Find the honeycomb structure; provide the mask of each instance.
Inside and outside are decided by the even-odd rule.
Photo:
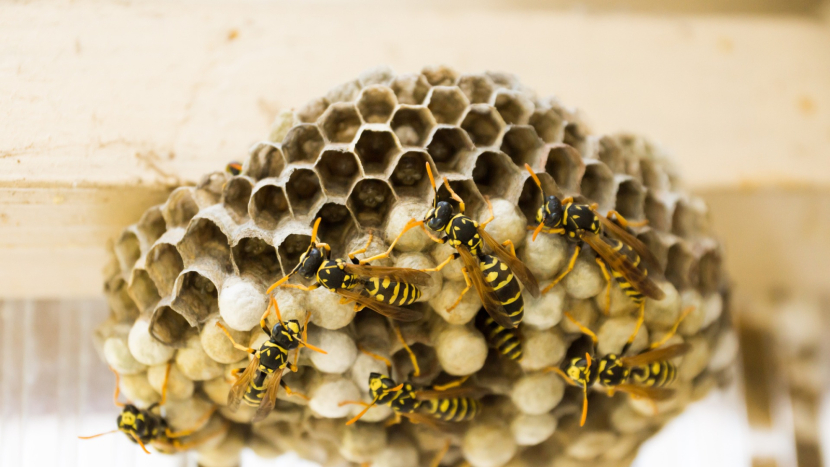
[[[168,362],[173,362],[167,412],[177,430],[214,405],[219,408],[203,430],[221,430],[196,450],[199,464],[209,467],[236,466],[244,446],[267,458],[291,451],[326,466],[357,464],[404,467],[427,465],[449,439],[442,465],[503,466],[623,466],[631,464],[639,446],[690,403],[730,378],[729,367],[735,352],[720,245],[712,235],[704,202],[680,190],[679,179],[665,155],[645,138],[628,134],[594,135],[579,113],[554,98],[540,98],[506,73],[460,74],[446,67],[433,67],[414,74],[397,75],[387,68],[376,68],[277,118],[268,139],[253,146],[238,177],[221,171],[206,175],[198,185],[175,188],[165,203],[149,209],[114,242],[104,285],[112,314],[98,329],[97,338],[107,363],[122,374],[122,392],[140,407],[160,400],[161,376]],[[468,216],[481,220],[487,217],[486,196],[492,201],[497,217],[486,229],[499,241],[512,240],[519,254],[544,287],[566,264],[571,251],[563,238],[543,234],[533,243],[526,227],[533,223],[543,196],[522,166],[531,165],[547,187],[584,202],[598,202],[601,213],[614,208],[629,219],[650,221],[635,233],[659,259],[666,273],[657,280],[667,298],[646,303],[646,321],[631,350],[636,353],[665,334],[686,306],[695,306],[670,342],[689,342],[693,349],[681,360],[675,396],[657,404],[591,390],[588,423],[579,427],[582,393],[543,369],[560,363],[586,340],[562,314],[567,310],[599,335],[599,354],[618,352],[633,328],[635,306],[613,284],[609,316],[603,314],[605,284],[590,248],[584,248],[571,275],[538,300],[525,295],[526,317],[520,329],[525,358],[516,363],[489,349],[474,322],[481,303],[473,292],[450,314],[445,310],[464,286],[458,264],[433,274],[434,283],[415,306],[426,313],[421,322],[400,324],[404,336],[418,357],[422,374],[411,382],[426,387],[441,375],[472,376],[470,382],[487,390],[480,417],[439,432],[422,424],[384,425],[391,413],[387,406],[374,407],[358,424],[344,426],[362,407],[338,404],[345,400],[368,400],[368,373],[386,371],[385,365],[357,350],[363,348],[391,359],[397,381],[405,380],[413,368],[386,319],[368,310],[356,313],[325,288],[310,292],[282,289],[275,291],[284,319],[310,317],[309,342],[329,351],[326,356],[302,350],[299,371],[283,376],[293,389],[306,393],[310,401],[281,393],[274,412],[262,423],[249,424],[253,411],[243,405],[236,413],[225,407],[232,369],[247,365],[247,354],[233,348],[214,324],[219,321],[231,328],[235,339],[257,349],[265,338],[258,321],[267,304],[266,288],[293,268],[308,245],[314,218],[321,217],[320,239],[332,245],[334,258],[363,246],[370,230],[376,235],[366,254],[383,251],[411,217],[422,218],[433,198],[424,164],[449,179],[451,186],[466,202]],[[427,268],[446,258],[450,247],[433,243],[418,229],[405,234],[391,257],[377,264]]]

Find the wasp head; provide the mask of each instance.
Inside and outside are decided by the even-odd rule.
[[[424,220],[427,227],[434,231],[441,231],[446,227],[452,218],[453,212],[453,207],[448,201],[442,201],[437,203],[431,208],[429,210],[425,216]]]
[[[326,253],[322,247],[316,247],[312,245],[300,258],[298,268],[299,274],[306,279],[312,279],[321,266],[326,257]]]
[[[277,323],[272,330],[272,335],[275,340],[279,340],[281,345],[286,348],[287,351],[298,347],[302,337],[302,329],[298,320],[288,320],[283,323]]]
[[[583,388],[592,384],[596,380],[597,374],[597,368],[598,364],[596,359],[591,359],[589,364],[587,357],[578,357],[571,359],[565,371],[568,377],[575,382],[577,386]]]
[[[555,196],[551,195],[546,197],[542,205],[538,210],[536,216],[536,221],[539,223],[544,223],[545,227],[550,228],[557,228],[561,226],[563,215],[563,207],[559,198]]]
[[[141,440],[144,441],[148,437],[146,420],[140,410],[135,406],[131,404],[127,404],[122,410],[117,419],[117,423],[118,429],[128,435],[130,439],[135,442],[135,438],[143,439]]]
[[[377,373],[371,373],[369,379],[369,385],[370,393],[374,399],[380,399],[389,392],[389,390],[397,386],[394,380],[384,375]]]

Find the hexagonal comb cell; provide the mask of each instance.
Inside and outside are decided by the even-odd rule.
[[[454,169],[461,155],[468,151],[472,150],[474,146],[467,133],[457,127],[439,126],[434,131],[427,146],[427,150],[440,171],[448,171]]]
[[[395,93],[400,104],[417,105],[422,104],[430,88],[429,84],[424,76],[419,74],[409,74],[396,77],[391,84],[391,88]]]
[[[490,96],[494,93],[495,85],[488,76],[480,75],[462,75],[458,81],[458,86],[472,104],[487,103],[490,101]]]
[[[438,86],[431,89],[428,99],[428,107],[435,119],[436,123],[447,124],[457,124],[461,116],[469,105],[469,101],[462,91],[458,87],[452,86]]]
[[[614,205],[614,193],[615,185],[614,176],[611,170],[604,164],[598,161],[590,161],[586,164],[584,174],[581,181],[580,188],[581,193],[590,200],[599,204],[599,206],[603,211],[612,209]]]
[[[231,178],[230,174],[223,171],[219,171],[208,174],[202,178],[193,190],[193,198],[197,205],[201,207],[210,206],[219,203],[223,192],[223,188],[226,182]]]
[[[564,140],[565,123],[561,115],[554,109],[550,109],[544,110],[538,109],[530,116],[529,123],[535,130],[545,143],[560,143]]]
[[[144,311],[155,305],[160,300],[160,296],[156,287],[146,270],[140,269],[134,270],[132,279],[128,289],[130,295],[140,310]]]
[[[319,155],[324,145],[324,141],[317,126],[310,124],[302,124],[294,127],[289,131],[283,141],[282,146],[286,158],[289,163],[296,162],[304,162],[313,163]]]
[[[326,110],[329,106],[330,103],[328,99],[324,97],[319,97],[306,102],[301,108],[297,110],[296,115],[298,120],[303,123],[314,123]]]
[[[578,152],[573,147],[562,144],[550,146],[548,150],[547,159],[545,163],[545,171],[549,173],[560,188],[567,191],[575,191],[583,170],[582,159]]]
[[[691,275],[695,272],[695,260],[693,256],[682,243],[677,243],[668,249],[668,261],[665,272],[665,276],[675,287],[679,291],[684,290],[692,285],[697,283],[697,279]]]
[[[283,218],[290,214],[289,209],[288,202],[284,193],[283,188],[272,183],[258,185],[254,191],[249,207],[250,214],[256,224],[262,228],[271,230],[275,228]]]
[[[295,216],[302,216],[306,215],[315,208],[324,197],[318,177],[314,171],[307,169],[296,169],[290,176],[286,185],[286,189],[287,195]]]
[[[387,130],[380,128],[368,127],[363,129],[359,136],[355,146],[355,150],[363,166],[363,169],[366,174],[377,174],[384,173],[389,164],[393,158],[399,151],[398,143],[394,134]]]
[[[129,230],[125,230],[120,237],[114,246],[114,250],[122,271],[130,271],[138,260],[141,254],[139,241],[136,235]]]
[[[334,254],[341,256],[345,253],[339,250],[337,246],[345,244],[344,238],[348,238],[355,232],[356,224],[347,206],[336,202],[329,202],[324,204],[315,216],[321,218],[318,236],[324,241],[333,244]]]
[[[643,219],[644,215],[643,207],[645,200],[645,191],[639,183],[633,179],[629,178],[620,182],[617,188],[616,201],[614,209],[624,216],[628,219],[638,220]]]
[[[599,139],[598,158],[613,171],[617,173],[625,172],[625,165],[622,154],[622,149],[618,142],[612,137],[605,136]]]
[[[183,261],[178,251],[175,246],[168,243],[158,243],[149,251],[146,260],[145,267],[149,276],[153,281],[162,296],[166,296],[172,293],[172,288],[176,278],[184,268]]]
[[[279,244],[278,249],[280,263],[284,274],[287,274],[298,264],[300,256],[308,249],[311,239],[310,235],[300,234],[290,234]]]
[[[236,223],[242,223],[248,216],[248,205],[251,197],[252,187],[251,181],[245,177],[234,177],[226,183],[222,199],[222,202]]]
[[[162,214],[165,220],[168,229],[186,226],[199,210],[198,206],[193,198],[191,188],[183,187],[173,191],[162,209]]]
[[[402,146],[422,146],[429,132],[436,123],[427,107],[417,107],[401,106],[395,113],[391,122],[391,126]]]
[[[108,283],[105,289],[107,293],[108,304],[115,316],[119,321],[128,320],[133,320],[138,317],[140,310],[130,295],[125,281],[119,278]]]
[[[500,152],[486,151],[479,155],[476,161],[472,174],[473,180],[478,187],[481,193],[492,197],[496,196],[508,198],[509,194],[518,192],[518,187],[521,177],[518,168],[513,164],[508,156]]]
[[[527,124],[534,109],[533,103],[525,96],[521,93],[516,91],[500,90],[496,94],[494,104],[505,123],[509,124],[522,125]]]
[[[454,84],[457,79],[458,75],[456,71],[446,66],[429,66],[422,69],[421,73],[426,79],[429,84],[433,86],[448,86]]]
[[[657,164],[653,161],[646,159],[642,159],[640,162],[640,170],[643,182],[645,186],[652,190],[665,190],[670,188],[670,185],[667,174],[658,168]]]
[[[395,199],[391,189],[387,183],[382,180],[367,178],[359,182],[354,188],[348,200],[348,205],[356,217],[359,224],[364,227],[380,227],[383,223],[390,208]]]
[[[387,123],[397,105],[397,99],[394,92],[389,88],[385,86],[370,86],[363,90],[357,102],[357,108],[366,123]]]
[[[697,235],[700,229],[701,221],[696,211],[686,202],[681,199],[677,202],[672,216],[671,229],[672,233],[678,236],[684,237],[688,237]]]
[[[143,238],[144,243],[143,247],[148,248],[163,235],[166,229],[165,221],[162,215],[161,209],[157,206],[149,209],[143,214],[137,225],[137,229]]]
[[[485,205],[484,201],[473,180],[449,180],[450,185],[455,193],[465,202],[465,215],[473,219],[477,219]],[[438,199],[447,201],[451,203],[458,214],[459,211],[459,204],[451,198],[449,192],[444,184],[441,184],[438,191]],[[440,176],[436,173],[436,184]]]
[[[191,326],[186,319],[167,304],[160,304],[153,312],[149,326],[149,332],[155,339],[164,344],[173,347],[182,347],[186,336]]]
[[[651,192],[647,192],[645,203],[645,215],[649,222],[649,224],[652,228],[663,231],[669,231],[671,224],[671,216],[668,208],[664,202],[656,197]]]
[[[193,264],[198,260],[209,259],[228,273],[231,269],[229,241],[220,228],[211,219],[199,218],[191,223],[177,247],[186,266]]]
[[[240,276],[248,276],[260,281],[270,284],[278,279],[280,275],[280,268],[276,248],[269,244],[263,239],[256,237],[246,237],[241,239],[232,249],[233,261],[238,271]]]
[[[528,175],[524,177],[522,189],[519,199],[519,207],[529,222],[535,222],[537,212],[543,201],[543,197],[542,192],[531,177]],[[549,187],[553,187],[554,183],[550,175],[544,172],[536,174],[545,188],[548,194],[555,194],[551,189],[549,192]]]
[[[172,308],[177,311],[193,326],[203,322],[211,315],[218,313],[218,290],[216,284],[204,275],[194,270],[190,270],[185,272],[176,282],[180,281],[180,285],[177,293],[171,305]]]
[[[426,172],[425,165],[429,160],[428,154],[421,151],[412,150],[407,152],[400,157],[390,178],[393,188],[399,197],[404,196],[410,196],[423,199],[428,196],[432,189]]]
[[[244,174],[258,180],[269,177],[278,177],[285,166],[285,159],[281,149],[272,143],[266,142],[256,144],[251,150],[251,155],[247,167],[244,168]]]
[[[543,143],[531,126],[512,126],[507,130],[502,139],[501,150],[509,156],[518,167],[523,167],[526,163],[532,166],[536,166],[541,158]]]
[[[721,287],[722,281],[722,270],[721,266],[722,260],[721,256],[717,250],[709,251],[702,255],[698,263],[699,279],[699,286],[703,293],[712,293],[716,291]]]
[[[357,156],[350,151],[343,149],[330,149],[324,151],[319,160],[315,166],[327,193],[342,196],[346,196],[357,178],[361,175],[360,168]]]
[[[501,117],[495,109],[488,105],[480,104],[473,104],[469,108],[467,113],[462,121],[461,126],[469,135],[472,141],[478,146],[491,146],[497,143],[500,136],[505,125]]]
[[[320,118],[319,125],[328,141],[335,143],[348,143],[352,141],[362,123],[361,119],[356,107],[351,103],[339,103],[332,104]]]

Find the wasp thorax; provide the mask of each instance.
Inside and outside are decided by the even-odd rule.
[[[325,255],[322,248],[312,248],[311,250],[303,254],[300,259],[300,265],[298,271],[300,275],[306,279],[310,279],[313,278],[325,259]]]
[[[444,229],[452,218],[453,210],[452,206],[448,201],[440,201],[435,208],[431,208],[425,217],[427,227],[434,231],[439,231]]]

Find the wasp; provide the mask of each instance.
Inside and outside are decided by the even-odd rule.
[[[240,162],[234,161],[229,163],[228,163],[226,167],[226,172],[234,176],[236,176],[240,174],[242,170],[242,165]]]
[[[522,344],[516,329],[508,329],[503,327],[493,319],[482,309],[477,314],[475,323],[477,328],[484,334],[485,339],[490,347],[496,348],[498,352],[512,360],[519,361],[522,357]]]
[[[639,315],[643,316],[646,297],[661,301],[666,294],[648,276],[648,271],[641,266],[641,258],[659,270],[659,262],[643,243],[626,230],[629,226],[634,227],[645,225],[647,221],[635,222],[629,221],[616,211],[611,209],[605,217],[598,214],[596,204],[587,205],[575,203],[572,197],[561,199],[554,195],[545,195],[541,182],[529,165],[525,163],[525,167],[543,194],[543,203],[537,211],[536,220],[539,224],[534,230],[533,241],[540,232],[563,235],[569,242],[577,244],[567,267],[541,292],[545,293],[566,277],[573,269],[583,242],[591,247],[599,256],[596,260],[607,282],[605,314],[609,314],[610,302],[610,290],[612,278],[629,298],[639,307]],[[612,233],[618,240],[606,236],[606,231]]]
[[[367,263],[389,256],[389,252],[362,260],[357,260],[356,255],[366,251],[373,238],[371,232],[365,247],[348,254],[350,262],[341,259],[331,260],[331,247],[324,243],[318,243],[316,239],[321,218],[317,218],[314,224],[310,246],[301,256],[299,262],[295,268],[268,289],[269,294],[277,287],[290,287],[306,291],[310,291],[322,286],[340,295],[342,303],[355,302],[355,311],[368,308],[390,318],[401,321],[417,321],[422,317],[422,313],[402,307],[411,304],[422,296],[419,286],[427,286],[431,284],[431,277],[425,272],[414,269],[372,266]],[[287,280],[297,272],[306,279],[316,278],[316,282],[310,286],[286,283]]]
[[[660,340],[650,345],[647,350],[636,355],[625,357],[642,325],[642,318],[638,319],[634,331],[628,339],[619,354],[610,353],[597,360],[596,355],[596,347],[598,340],[596,334],[576,320],[570,313],[566,312],[566,317],[576,325],[585,335],[589,336],[592,342],[591,350],[583,356],[574,357],[567,361],[565,369],[554,367],[547,369],[557,373],[569,384],[583,389],[583,405],[580,426],[584,426],[587,416],[588,405],[587,394],[588,388],[598,383],[607,389],[608,396],[613,396],[615,391],[626,392],[635,397],[648,399],[654,401],[667,399],[675,393],[673,389],[663,387],[674,381],[678,368],[669,360],[686,354],[692,347],[688,344],[676,344],[663,348],[659,348],[674,335],[682,321],[695,307],[690,307],[684,311],[668,333]]]
[[[431,239],[438,243],[448,243],[456,249],[447,259],[434,268],[423,270],[428,272],[439,271],[453,260],[460,258],[464,265],[462,269],[466,286],[454,304],[446,310],[451,312],[461,301],[464,296],[474,285],[485,309],[498,324],[509,329],[515,328],[523,318],[524,304],[518,281],[535,297],[539,297],[539,288],[536,279],[526,266],[516,257],[513,243],[509,240],[499,244],[484,228],[495,218],[488,198],[485,198],[490,212],[490,217],[486,222],[478,223],[465,215],[465,203],[452,189],[446,177],[442,178],[451,198],[459,204],[459,213],[455,215],[452,204],[448,201],[439,201],[438,191],[429,163],[425,165],[434,193],[432,206],[421,221],[411,220],[391,245],[388,254],[400,238],[410,229],[420,226]],[[484,243],[492,250],[494,254],[485,254],[483,250]],[[437,237],[429,231],[444,233],[443,237]]]
[[[146,446],[150,445],[160,452],[168,454],[187,450],[197,446],[227,430],[229,425],[226,421],[225,428],[214,434],[202,439],[185,443],[182,438],[189,436],[202,426],[213,414],[215,407],[209,411],[195,423],[194,428],[178,431],[171,430],[165,418],[161,415],[160,410],[166,401],[166,392],[171,364],[168,364],[162,388],[161,401],[153,404],[146,409],[141,409],[130,403],[123,403],[119,401],[119,374],[111,368],[116,378],[115,389],[113,399],[116,406],[123,408],[117,419],[117,428],[111,431],[90,436],[81,436],[80,439],[90,439],[120,431],[126,434],[130,440],[138,444],[146,454],[150,454]]]
[[[275,406],[278,389],[281,385],[288,395],[295,395],[302,398],[308,398],[300,393],[292,391],[282,379],[282,374],[287,367],[296,373],[300,347],[305,347],[325,355],[325,351],[307,343],[307,326],[310,314],[306,316],[305,323],[301,326],[298,320],[282,321],[276,300],[271,296],[271,302],[260,321],[260,327],[270,338],[257,350],[236,343],[228,331],[220,322],[216,323],[236,348],[249,353],[252,357],[247,367],[241,373],[234,371],[237,377],[229,392],[227,404],[230,410],[235,411],[243,400],[247,405],[258,407],[252,421],[256,422],[265,418]],[[270,330],[265,322],[272,306],[279,321]],[[289,362],[288,353],[297,348],[294,363]]]

